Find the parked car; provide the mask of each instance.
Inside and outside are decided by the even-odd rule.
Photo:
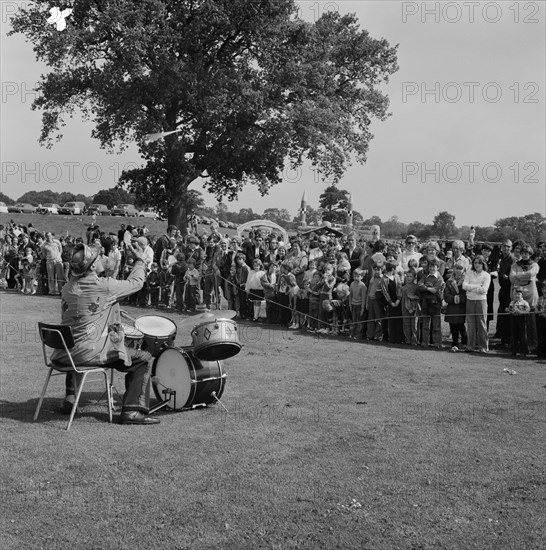
[[[57,211],[61,215],[80,215],[84,213],[85,207],[85,202],[67,202]]]
[[[154,219],[158,219],[161,217],[160,216],[157,211],[153,208],[146,208],[138,213],[138,216],[141,217]]]
[[[7,205],[3,202],[0,201],[0,213],[8,213],[8,209]]]
[[[136,217],[139,213],[135,206],[131,204],[122,204],[113,207],[111,211],[111,216],[131,216]]]
[[[110,215],[112,213],[111,212],[106,205],[102,204],[91,204],[90,206],[86,208],[86,212],[89,216],[90,215],[96,214],[98,216],[106,215]]]
[[[45,214],[58,214],[59,212],[60,207],[58,204],[54,203],[46,203],[36,208],[36,213],[47,215]]]
[[[36,209],[36,207],[31,205],[32,204],[24,203],[17,203],[14,205],[12,205],[8,207],[8,212],[11,213],[35,213]]]

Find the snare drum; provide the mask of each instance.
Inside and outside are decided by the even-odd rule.
[[[142,332],[132,326],[123,323],[121,324],[124,334],[124,340],[126,347],[135,349],[140,350],[142,346],[144,335]]]
[[[166,399],[163,389],[175,390],[176,395],[172,395],[168,404],[173,410],[183,410],[216,403],[213,392],[218,400],[223,394],[227,374],[223,374],[221,363],[217,361],[209,362],[199,361],[194,355],[191,348],[168,347],[161,352],[154,362],[152,372],[152,382],[155,395],[160,400]]]
[[[157,357],[161,352],[165,348],[173,345],[176,337],[177,327],[171,320],[161,316],[144,315],[135,320],[135,328],[143,333],[143,338],[142,349],[149,352],[153,357]]]
[[[197,325],[191,332],[194,350],[194,355],[200,360],[211,361],[227,359],[236,355],[240,351],[242,346],[239,342],[238,335],[237,324],[233,321],[229,319],[216,319]]]

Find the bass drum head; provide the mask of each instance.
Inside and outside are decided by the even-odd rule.
[[[176,391],[176,396],[171,396],[168,406],[175,410],[181,410],[197,406],[215,404],[222,396],[225,385],[225,376],[222,370],[222,364],[217,361],[201,361],[194,356],[191,348],[184,349],[173,347],[169,347],[162,351],[154,362],[152,371],[154,392],[157,399],[163,401],[167,396],[161,392],[167,388]]]
[[[170,389],[176,391],[176,395],[171,397],[169,403],[169,407],[178,410],[184,408],[189,401],[192,389],[192,380],[194,377],[193,368],[187,354],[183,351],[173,347],[163,350],[154,362],[152,371],[154,392],[158,400],[163,401],[167,396],[161,392],[166,389]]]

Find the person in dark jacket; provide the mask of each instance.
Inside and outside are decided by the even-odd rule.
[[[462,288],[465,272],[465,266],[461,263],[455,263],[453,275],[447,282],[444,291],[444,299],[447,304],[445,315],[445,321],[449,323],[452,337],[452,346],[451,351],[456,352],[462,350],[467,343],[467,336],[465,324],[466,316],[466,291]]]

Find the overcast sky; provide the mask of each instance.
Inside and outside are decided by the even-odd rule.
[[[398,56],[400,69],[383,89],[390,96],[392,116],[385,122],[374,121],[367,164],[351,166],[338,186],[352,193],[354,208],[366,218],[376,214],[384,220],[397,215],[401,221],[431,223],[436,213],[445,210],[456,216],[455,225],[492,225],[497,218],[538,212],[546,214],[545,157],[545,66],[545,2],[445,2],[345,1],[299,1],[302,17],[311,21],[326,9],[355,14],[373,38],[386,38],[392,45],[399,44]],[[34,85],[48,68],[36,62],[31,46],[20,35],[8,38],[10,12],[19,2],[2,0],[1,72],[2,90],[1,134],[2,192],[15,199],[30,189],[79,192],[89,195],[114,186],[123,166],[142,163],[135,147],[119,155],[107,155],[90,136],[91,126],[76,119],[67,122],[63,140],[50,150],[38,145],[42,114],[31,109]],[[298,172],[285,171],[285,181],[263,198],[251,187],[244,189],[237,202],[227,203],[229,211],[248,207],[259,213],[270,207],[285,208],[295,217],[304,190],[310,206],[317,209],[319,196],[327,185],[307,165]],[[215,205],[214,196],[204,195],[208,206]],[[200,181],[196,181],[191,188],[202,189]]]

